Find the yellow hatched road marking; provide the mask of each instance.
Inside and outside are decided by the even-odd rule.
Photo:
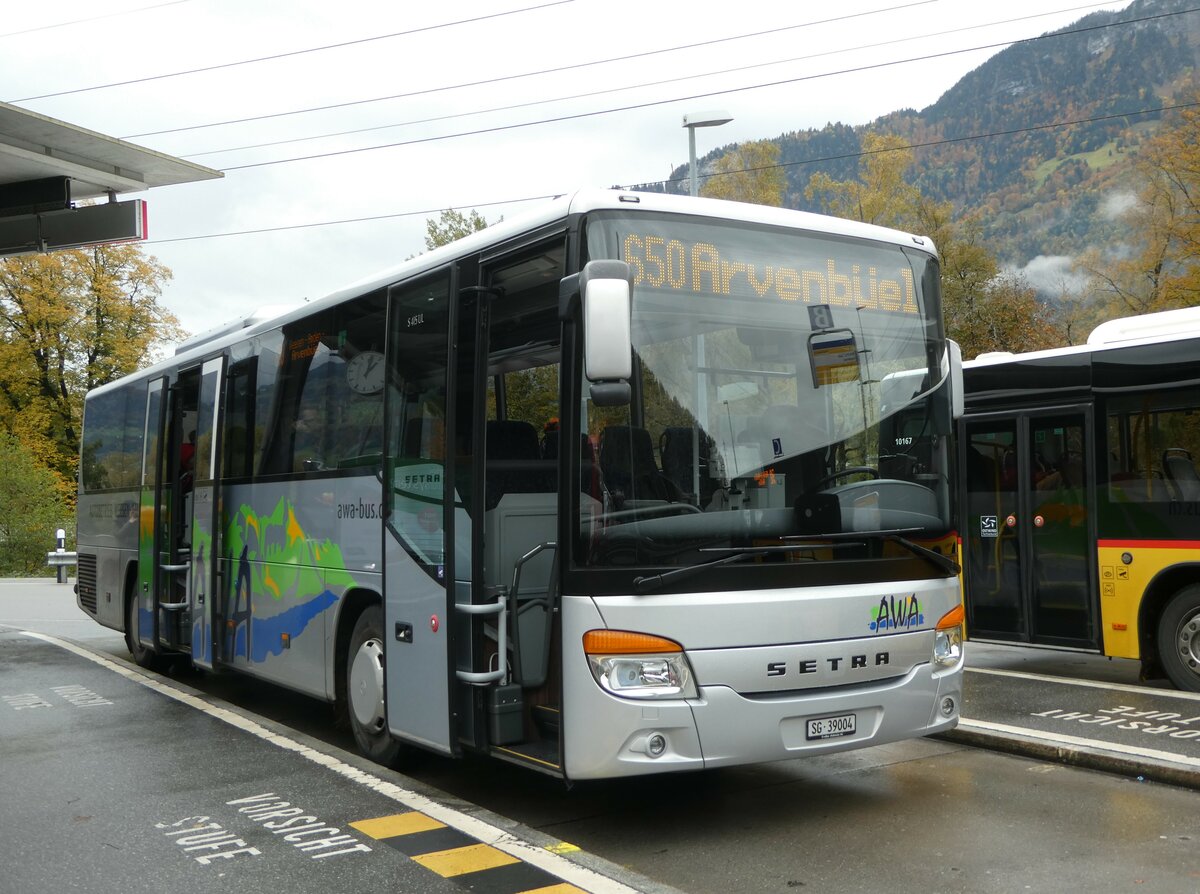
[[[479,844],[411,857],[414,861],[446,878],[522,862],[515,857],[486,844]]]
[[[584,890],[573,885],[565,883],[561,883],[553,885],[521,892],[521,894],[588,894]]]
[[[350,823],[351,827],[377,840],[444,828],[445,824],[422,813],[414,811],[410,812],[354,822]]]

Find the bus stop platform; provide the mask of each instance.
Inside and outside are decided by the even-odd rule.
[[[942,737],[947,740],[1124,775],[1142,781],[1152,781],[1200,789],[1200,694],[1174,690],[1164,681],[1138,682],[1139,663],[1075,652],[967,642],[962,718],[958,727]]]
[[[204,698],[183,684],[138,669],[70,640],[0,625],[0,816],[6,859],[0,891],[147,890],[151,880],[155,889],[208,892],[289,890],[298,894],[378,890],[409,894],[530,894],[676,894],[680,893],[537,831],[473,806],[453,802],[377,765],[272,722]]]

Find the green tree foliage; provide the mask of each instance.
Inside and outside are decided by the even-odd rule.
[[[0,430],[14,434],[31,456],[58,475],[66,493],[72,492],[79,447],[80,425],[84,393],[150,363],[163,344],[183,336],[176,317],[158,303],[162,285],[171,272],[135,245],[118,245],[43,254],[31,254],[0,260]]]
[[[716,160],[712,172],[699,191],[702,196],[713,198],[779,207],[783,205],[786,188],[786,173],[780,165],[781,148],[770,140],[745,142]]]
[[[425,240],[427,250],[432,250],[460,239],[467,235],[485,229],[489,224],[487,220],[475,210],[471,210],[467,216],[451,208],[442,212],[438,219],[427,219],[426,224],[427,234]]]
[[[37,461],[13,434],[0,433],[0,576],[31,575],[46,571],[46,552],[54,547],[56,529],[67,524],[70,513],[60,492],[55,474]]]

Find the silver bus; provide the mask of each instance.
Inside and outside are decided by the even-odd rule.
[[[133,658],[145,668],[176,660],[213,672],[239,672],[335,703],[366,756],[388,764],[413,745],[451,756],[477,751],[570,780],[711,768],[845,750],[944,731],[957,724],[962,688],[962,627],[950,438],[961,397],[961,358],[942,330],[937,254],[927,239],[857,223],[749,204],[594,190],[559,199],[324,298],[266,320],[253,317],[190,340],[171,358],[87,395],[78,497],[78,604],[101,624],[124,632]]]

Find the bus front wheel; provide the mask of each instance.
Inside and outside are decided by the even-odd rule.
[[[1190,585],[1177,592],[1167,604],[1159,620],[1157,634],[1157,642],[1161,665],[1168,676],[1178,689],[1200,693],[1200,585]]]
[[[361,613],[356,621],[351,638],[346,660],[347,712],[356,743],[363,754],[378,763],[390,766],[395,763],[402,747],[388,732],[385,704],[385,671],[383,639],[383,616],[381,607],[373,604]]]

